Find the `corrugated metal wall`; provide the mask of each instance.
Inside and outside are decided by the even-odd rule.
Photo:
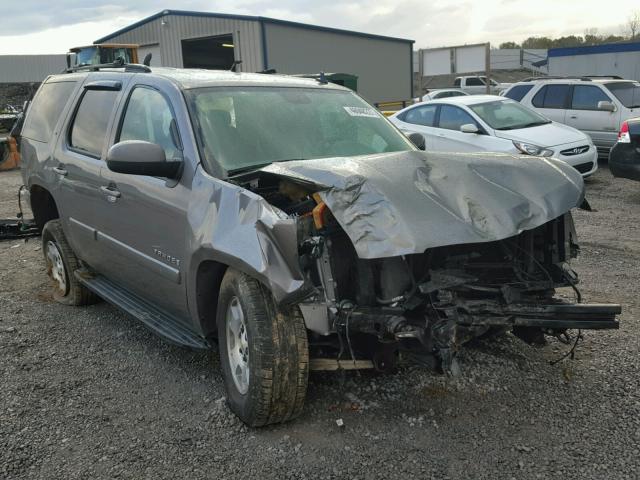
[[[268,68],[274,68],[280,73],[295,74],[302,73],[334,72],[354,74],[358,76],[358,92],[372,103],[408,99],[412,97],[411,85],[412,79],[412,44],[408,42],[389,40],[324,31],[266,22],[264,26],[266,39]]]
[[[0,83],[42,82],[48,75],[59,73],[66,67],[66,55],[4,55],[0,56]]]
[[[583,55],[553,56],[549,56],[549,74],[562,76],[571,75],[617,75],[625,79],[640,80],[640,51],[634,51],[636,52],[602,53]]]
[[[181,40],[225,34],[234,34],[235,60],[242,60],[241,71],[250,72],[255,72],[263,69],[262,58],[262,42],[259,22],[251,20],[245,20],[192,16],[186,16],[166,15],[110,39],[106,43],[135,43],[143,45],[159,44],[163,66],[176,67],[183,67]]]

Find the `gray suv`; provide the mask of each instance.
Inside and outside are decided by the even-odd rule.
[[[422,152],[377,111],[350,90],[323,81],[273,75],[153,68],[130,64],[121,68],[97,68],[52,76],[43,83],[28,110],[22,134],[23,176],[42,239],[47,268],[58,302],[82,306],[103,298],[118,306],[174,344],[207,350],[217,343],[230,407],[247,425],[258,426],[295,418],[303,408],[309,370],[368,368],[392,370],[402,355],[450,374],[458,373],[456,354],[467,340],[509,330],[527,342],[543,343],[546,335],[563,335],[570,328],[615,329],[620,306],[580,304],[577,278],[567,263],[579,251],[570,211],[584,201],[584,187],[579,172],[555,159],[494,154],[429,154]],[[575,289],[576,302],[554,296],[558,286]]]

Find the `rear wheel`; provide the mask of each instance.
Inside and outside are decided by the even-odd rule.
[[[269,291],[253,278],[229,268],[225,274],[220,289],[217,313],[217,322],[220,356],[229,407],[242,421],[251,426],[259,426],[287,421],[296,417],[301,413],[307,388],[308,368],[308,348],[306,331],[303,320],[298,308],[281,309],[277,308]]]
[[[80,263],[67,241],[61,226],[60,220],[56,219],[46,223],[42,231],[42,246],[48,275],[51,279],[53,284],[53,297],[57,302],[68,305],[86,305],[95,303],[100,299],[80,283],[75,277],[74,272],[80,268]]]

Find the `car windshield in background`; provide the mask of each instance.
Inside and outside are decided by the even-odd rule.
[[[614,82],[605,84],[606,88],[627,108],[631,108],[640,107],[640,83],[634,82]]]
[[[518,102],[510,100],[498,100],[469,106],[477,115],[491,127],[497,130],[509,130],[527,128],[550,123],[551,121],[535,112],[523,106]]]
[[[412,150],[412,144],[401,134],[377,111],[352,92],[313,88],[261,87],[213,87],[190,90],[189,95],[192,112],[195,117],[202,154],[210,166],[218,164],[231,174],[240,171],[274,162],[330,157],[351,156]]]

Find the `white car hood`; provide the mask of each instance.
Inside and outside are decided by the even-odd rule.
[[[590,141],[587,135],[571,127],[555,122],[534,127],[511,130],[494,130],[496,137],[522,142],[529,143],[542,147],[550,147],[584,141],[588,145]]]

